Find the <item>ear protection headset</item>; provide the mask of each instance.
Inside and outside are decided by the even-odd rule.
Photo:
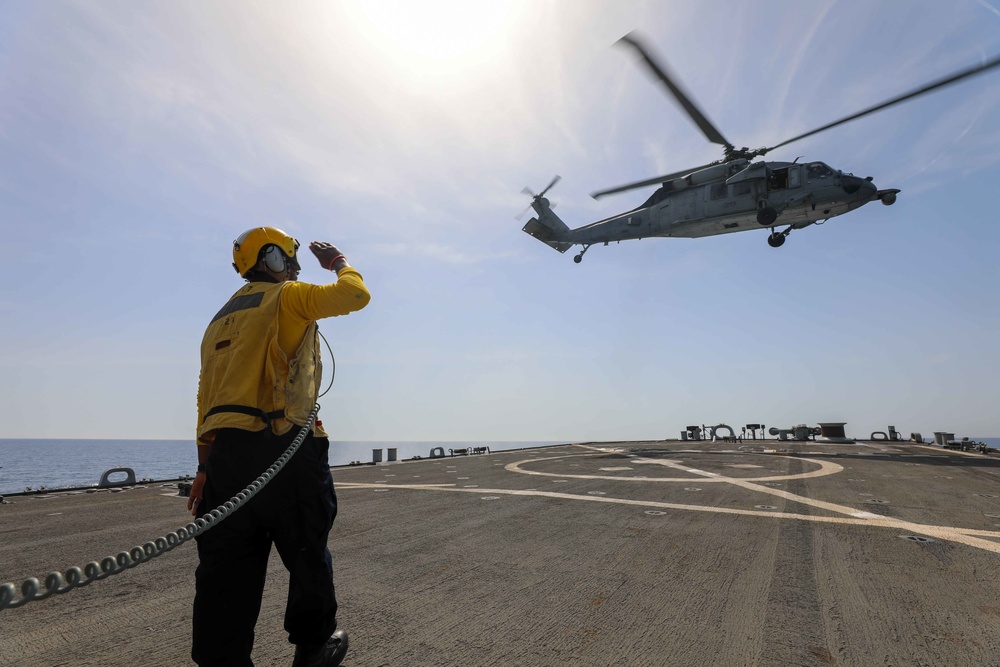
[[[262,249],[260,257],[264,260],[265,266],[269,271],[276,273],[283,273],[289,267],[295,270],[301,269],[294,257],[288,258],[279,246],[273,244],[269,244]]]
[[[285,254],[275,245],[267,245],[262,251],[262,257],[264,260],[266,268],[271,271],[277,273],[283,273],[286,269]]]

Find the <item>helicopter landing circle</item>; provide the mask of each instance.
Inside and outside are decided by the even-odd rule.
[[[794,474],[785,474],[756,477],[731,477],[690,467],[682,461],[671,459],[630,458],[629,464],[648,464],[652,466],[661,466],[689,473],[687,477],[660,477],[648,475],[606,475],[568,474],[561,472],[544,472],[527,469],[523,466],[544,461],[552,461],[580,457],[593,457],[605,455],[609,452],[586,453],[540,458],[534,458],[513,462],[504,467],[507,471],[530,475],[557,477],[563,479],[598,479],[618,481],[655,482],[680,482],[689,483],[697,478],[700,483],[723,482],[770,482],[819,477],[835,474],[845,470],[842,466],[831,462],[794,456],[785,456],[774,454],[758,454],[763,456],[792,459],[809,463],[816,466],[815,470]]]

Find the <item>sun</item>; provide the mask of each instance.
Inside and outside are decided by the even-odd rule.
[[[432,75],[454,75],[477,67],[501,54],[521,6],[514,2],[485,2],[474,0],[424,0],[420,2],[409,0],[359,0],[342,6],[350,21],[382,56],[410,70]]]

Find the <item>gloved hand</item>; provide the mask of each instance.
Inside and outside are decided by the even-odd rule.
[[[322,267],[328,270],[338,270],[348,265],[346,259],[341,251],[336,246],[325,242],[314,241],[310,243],[309,248],[316,257]]]

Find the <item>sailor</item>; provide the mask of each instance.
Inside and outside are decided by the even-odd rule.
[[[202,340],[197,422],[198,470],[190,492],[188,508],[197,517],[225,503],[249,485],[278,459],[308,422],[318,396],[322,375],[317,320],[362,310],[371,299],[362,278],[333,244],[315,241],[308,246],[323,268],[336,273],[336,281],[321,286],[298,282],[297,240],[274,227],[257,227],[240,234],[233,247],[234,269],[247,281],[213,317]],[[337,627],[337,608],[328,538],[338,508],[328,461],[329,440],[319,420],[310,427],[298,451],[256,496],[197,538],[199,562],[195,575],[196,590],[193,612],[192,658],[201,667],[250,667],[255,625],[260,610],[270,549],[273,543],[290,576],[284,626],[295,649],[294,667],[336,667],[347,653],[348,635]]]

